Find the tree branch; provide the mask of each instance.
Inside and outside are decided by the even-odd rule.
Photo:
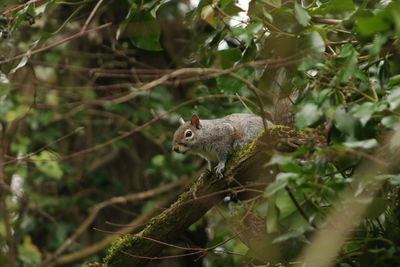
[[[156,188],[147,191],[136,193],[131,194],[124,196],[114,197],[100,203],[91,208],[89,215],[76,230],[71,237],[65,240],[65,242],[58,248],[56,252],[51,255],[49,255],[47,259],[42,262],[39,266],[45,266],[54,261],[58,257],[83,233],[87,230],[96,218],[98,213],[104,208],[113,205],[121,203],[125,203],[131,201],[139,200],[151,197],[159,194],[164,193],[181,185],[187,181],[181,180]]]
[[[226,191],[233,186],[239,185],[252,186],[252,183],[261,181],[270,182],[275,178],[276,172],[270,172],[271,167],[264,167],[270,158],[271,151],[276,150],[283,152],[289,152],[295,149],[291,144],[293,139],[297,139],[301,144],[308,140],[304,133],[298,133],[288,127],[280,126],[273,126],[260,136],[257,141],[250,144],[243,149],[235,153],[226,168],[224,179],[218,179],[214,173],[209,172],[203,173],[193,185],[185,193],[181,194],[177,201],[169,208],[156,217],[152,219],[146,228],[136,235],[125,235],[114,242],[104,260],[104,264],[111,267],[128,266],[143,266],[151,259],[156,259],[160,254],[166,243],[171,244],[178,239],[183,232],[192,224],[198,220],[209,210],[220,202],[226,194]],[[155,239],[161,242],[154,242],[150,239]],[[139,255],[142,257],[132,257],[132,255]]]

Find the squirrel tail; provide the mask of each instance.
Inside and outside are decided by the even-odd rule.
[[[272,114],[273,123],[277,125],[282,125],[286,126],[291,127],[293,128],[295,124],[295,116],[294,103],[296,100],[298,96],[298,91],[296,90],[289,95],[288,95],[280,97],[275,103]]]

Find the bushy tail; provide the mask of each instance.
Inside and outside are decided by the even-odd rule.
[[[273,123],[276,125],[282,125],[290,127],[294,127],[295,123],[295,116],[294,103],[297,98],[298,94],[297,90],[296,90],[289,95],[288,95],[280,97],[275,103],[274,108],[271,114],[272,115]]]

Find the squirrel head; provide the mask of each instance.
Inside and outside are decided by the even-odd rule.
[[[192,146],[196,144],[197,140],[197,130],[201,129],[200,119],[197,115],[193,114],[190,121],[189,122],[185,122],[182,117],[179,120],[179,121],[181,125],[176,131],[173,138],[173,145],[172,149],[176,152],[181,153],[185,153],[191,149]]]

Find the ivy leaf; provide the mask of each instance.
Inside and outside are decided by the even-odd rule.
[[[301,172],[301,168],[297,165],[296,165],[294,160],[293,157],[279,154],[275,154],[271,159],[266,165],[266,166],[270,166],[275,164],[279,165],[279,166],[282,171],[294,173],[299,173]]]
[[[160,36],[160,26],[158,20],[152,16],[149,12],[143,10],[136,13],[128,23],[129,29],[127,29],[130,40],[135,46],[139,48],[144,50],[155,51],[161,51],[162,48],[159,42]]]
[[[307,11],[300,5],[296,2],[295,1],[294,9],[296,18],[299,23],[300,24],[305,27],[309,25],[309,22],[311,18]]]
[[[389,95],[388,94],[387,101],[389,102],[390,110],[394,110],[400,106],[400,87],[396,87],[398,88],[393,89]]]
[[[366,102],[361,105],[355,105],[351,110],[352,114],[357,118],[359,118],[362,125],[363,126],[365,126],[367,122],[368,122],[375,110],[376,105],[375,104],[370,102]]]
[[[237,15],[240,11],[244,11],[241,8],[237,6],[233,0],[223,0],[221,1],[220,2],[220,7],[224,12],[225,14],[229,16],[233,16]]]
[[[278,192],[277,191],[276,199],[275,203],[279,210],[279,218],[282,219],[297,211],[297,209],[289,195],[287,191],[286,190],[282,190]]]
[[[390,78],[388,84],[388,86],[389,88],[394,86],[400,83],[400,74],[396,74],[398,75],[395,75],[391,77]]]
[[[377,197],[373,199],[373,200],[369,205],[366,213],[366,217],[371,219],[372,218],[376,218],[380,216],[388,207],[388,200],[381,197]]]
[[[9,74],[13,74],[14,73],[19,69],[23,67],[27,64],[28,60],[30,57],[30,55],[27,55],[23,57],[20,61],[17,66],[10,70]]]
[[[226,49],[218,51],[218,54],[222,68],[225,69],[232,67],[234,63],[240,60],[242,54],[239,48],[228,48],[230,49]]]
[[[378,143],[376,139],[366,139],[368,140],[356,141],[348,142],[344,142],[343,145],[350,148],[359,148],[370,149],[374,147],[378,146]]]
[[[400,125],[400,117],[398,116],[393,115],[385,117],[381,120],[382,124],[388,128],[397,129]]]
[[[274,197],[270,197],[268,200],[268,205],[266,217],[266,228],[268,233],[271,233],[278,232],[279,228],[278,227],[278,216],[279,218],[278,210],[275,204],[275,200]]]
[[[308,103],[304,105],[296,115],[296,126],[299,130],[300,129],[310,126],[315,123],[320,119],[323,114],[316,104],[312,103]]]
[[[391,73],[390,65],[388,61],[386,60],[384,60],[383,64],[380,65],[378,74],[379,80],[380,85],[382,89],[387,89],[387,85],[390,79]]]
[[[263,0],[261,1],[267,4],[276,8],[281,8],[282,5],[281,0]]]
[[[355,137],[356,133],[356,129],[358,121],[351,114],[347,113],[346,112],[343,107],[339,106],[336,110],[333,117],[333,121],[336,128],[340,130],[340,131],[351,139],[351,138]]]
[[[324,1],[326,2],[320,6],[320,8],[314,10],[316,11],[312,11],[312,15],[325,15],[329,13],[331,13],[335,14],[336,13],[345,14],[355,10],[355,6],[352,0],[332,0],[328,1]]]
[[[309,36],[309,40],[312,48],[314,48],[313,50],[317,52],[317,54],[321,54],[325,52],[325,42],[320,33],[321,32],[316,31],[312,31],[310,35]]]
[[[346,58],[342,68],[337,75],[338,80],[341,84],[342,83],[348,82],[350,78],[354,75],[356,68],[358,60],[357,58],[358,56],[358,52],[350,45],[345,48],[347,48],[346,53]],[[340,56],[343,57],[342,53]]]
[[[26,18],[30,16],[35,16],[34,5],[35,4],[31,3],[15,13],[13,17],[13,24],[11,28],[10,32],[14,32]]]
[[[39,153],[41,154],[31,156],[31,160],[32,159],[34,164],[39,170],[50,178],[59,179],[63,176],[63,172],[58,162],[57,161],[58,155],[53,152],[51,152],[46,150]]]
[[[240,89],[242,89],[245,85],[243,82],[237,79],[231,77],[225,76],[221,76],[216,79],[218,88],[221,93],[229,92],[230,93],[239,93]],[[234,72],[235,74],[239,75],[239,76],[249,80],[254,72],[254,70],[250,69],[239,69],[238,71]]]
[[[213,6],[211,5],[207,5],[203,7],[200,14],[200,17],[210,25],[215,28],[217,27],[217,21],[215,16],[215,12]]]
[[[356,24],[357,30],[360,34],[365,35],[370,35],[388,30],[390,26],[385,18],[381,13],[377,14],[370,14],[370,16],[362,17],[361,17],[356,20]]]
[[[18,246],[18,250],[20,254],[21,252],[19,259],[25,264],[23,265],[32,266],[38,264],[41,260],[42,256],[40,251],[38,247],[33,243],[31,238],[29,235],[25,235],[23,239],[23,243]]]
[[[300,176],[296,173],[279,173],[276,178],[276,180],[267,187],[264,193],[265,198],[266,197],[269,197],[274,194],[280,190],[284,188],[288,185],[289,179],[295,179],[299,177]]]
[[[245,45],[250,45],[253,40],[262,32],[263,28],[263,24],[258,21],[256,21],[249,24],[245,27],[236,27],[232,29],[232,33],[233,37],[234,37],[247,44]]]
[[[19,69],[23,67],[27,64],[28,61],[31,56],[31,52],[39,43],[43,38],[45,40],[49,38],[45,35],[44,36],[34,42],[30,45],[29,49],[26,53],[26,54],[20,61],[17,66],[10,70],[9,74],[13,74],[14,73]]]

